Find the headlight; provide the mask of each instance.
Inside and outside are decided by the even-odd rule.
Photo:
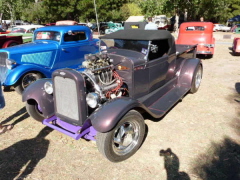
[[[53,92],[53,87],[51,82],[47,81],[46,83],[45,81],[44,88],[44,89],[47,94],[52,94]]]
[[[86,97],[86,101],[89,107],[90,106],[92,108],[96,108],[98,104],[100,99],[99,100],[99,95],[96,93],[88,93]]]
[[[15,61],[10,59],[6,59],[6,66],[8,69],[12,69],[12,66],[16,64],[16,62]]]

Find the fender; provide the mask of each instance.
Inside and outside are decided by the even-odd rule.
[[[183,64],[180,71],[178,83],[179,85],[190,89],[191,87],[192,82],[195,71],[199,64],[202,66],[201,60],[196,58],[192,59],[185,59],[187,60],[183,61]]]
[[[45,82],[49,81],[51,82],[53,81],[49,78],[46,78],[38,80],[37,81],[29,85],[24,91],[22,95],[22,101],[25,102],[31,100],[35,100],[38,104],[40,107],[44,117],[47,118],[48,118],[54,115],[55,111],[54,110],[54,106],[53,95],[47,94],[44,90],[44,86]]]
[[[90,115],[88,119],[90,119],[93,127],[99,132],[105,132],[109,131],[115,127],[116,125],[126,113],[132,109],[137,108],[139,108],[147,110],[147,108],[142,104],[136,100],[125,97],[123,97],[114,99],[113,100],[108,102],[98,109],[96,112],[91,115]]]
[[[5,86],[11,86],[15,84],[22,76],[28,72],[38,72],[42,73],[45,77],[50,78],[51,76],[51,72],[49,70],[39,66],[32,64],[25,64],[14,67],[13,69],[9,70],[9,72],[4,83],[2,84]]]

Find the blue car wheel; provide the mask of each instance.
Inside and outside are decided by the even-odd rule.
[[[28,73],[27,73],[21,77],[19,81],[16,83],[15,87],[15,91],[19,94],[21,95],[25,88],[26,89],[29,85],[37,80],[42,78],[42,75],[40,73],[30,72]]]

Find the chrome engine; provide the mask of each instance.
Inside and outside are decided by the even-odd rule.
[[[93,55],[91,54],[85,55],[85,60],[82,64],[82,67],[87,68],[82,72],[81,72],[85,77],[86,78],[87,94],[87,102],[88,106],[90,104],[88,101],[91,101],[94,97],[97,102],[98,106],[99,105],[109,99],[113,99],[127,94],[127,90],[128,89],[124,88],[123,81],[122,79],[114,69],[113,60],[109,58],[107,54],[97,54]],[[94,109],[95,105],[91,107]]]

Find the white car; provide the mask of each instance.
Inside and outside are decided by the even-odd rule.
[[[226,32],[230,32],[231,28],[232,27],[230,27],[223,25],[221,31]]]
[[[24,43],[31,42],[32,40],[32,38],[34,30],[35,30],[37,29],[45,26],[41,25],[20,25],[22,26],[17,26],[13,27],[11,31],[8,35],[11,36],[22,36],[23,38]]]
[[[41,27],[45,27],[42,25],[20,25],[22,26],[17,26],[13,27],[10,33],[20,33],[24,34],[29,33],[33,33],[34,30],[39,28]]]
[[[228,32],[230,31],[231,27],[226,26],[222,24],[214,24],[213,32],[214,31],[215,32],[219,31]]]

